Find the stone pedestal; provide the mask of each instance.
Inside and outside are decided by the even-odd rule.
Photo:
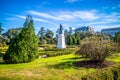
[[[64,34],[58,34],[58,41],[57,48],[66,48],[65,43],[65,38]]]

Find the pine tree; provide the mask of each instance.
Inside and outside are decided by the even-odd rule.
[[[81,43],[81,39],[79,37],[77,40],[77,45],[80,45]]]
[[[31,16],[27,16],[26,20],[22,29],[22,30],[19,35],[14,38],[11,43],[6,53],[3,58],[6,63],[20,63],[33,61],[37,56],[38,48],[37,49],[38,45],[38,40],[36,35],[35,34],[34,30],[33,21]]]
[[[41,27],[40,30],[37,35],[39,39],[39,43],[42,44],[46,44],[47,40],[46,42],[45,37],[46,30],[45,32],[44,27]]]
[[[0,22],[0,36],[2,33],[3,29],[1,27],[2,22],[1,24]]]
[[[114,41],[120,44],[120,32],[117,32],[115,36]]]
[[[71,34],[69,37],[68,45],[73,45],[73,36]]]

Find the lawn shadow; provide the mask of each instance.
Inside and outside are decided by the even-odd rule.
[[[85,58],[83,57],[73,57],[73,58],[61,59],[64,60],[73,60],[76,61],[74,60]]]
[[[88,60],[84,60],[80,61],[72,60],[76,58],[68,58],[71,60],[63,62],[62,62],[58,64],[46,66],[49,68],[63,69],[67,69],[71,68],[78,69],[82,67],[87,69],[92,68],[99,69],[111,66],[112,65],[117,64],[115,62],[107,61],[101,62],[103,63],[98,62],[98,63]]]
[[[78,61],[73,63],[74,66],[77,67],[91,68],[99,69],[111,66],[112,65],[117,64],[114,62],[108,61],[100,62],[96,62],[88,60],[81,60],[83,61]]]
[[[83,57],[74,57],[72,58],[61,59],[65,62],[58,63],[60,64],[50,65],[46,67],[50,68],[63,69],[76,68],[77,69],[76,65],[75,67],[74,64],[76,61],[84,59]]]
[[[67,69],[75,66],[73,65],[74,61],[65,61],[67,62],[58,63],[60,64],[50,65],[46,67],[50,68],[63,69]]]
[[[0,64],[7,64],[3,61],[0,61]]]

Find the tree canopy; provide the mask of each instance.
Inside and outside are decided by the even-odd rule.
[[[34,30],[33,21],[31,16],[27,16],[27,17],[21,32],[13,39],[12,40],[10,45],[6,53],[3,58],[6,63],[20,63],[33,61],[37,56],[38,48],[38,39],[36,35],[35,34]]]

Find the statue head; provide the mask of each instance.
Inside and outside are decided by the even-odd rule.
[[[63,27],[60,23],[59,34],[63,34]]]

